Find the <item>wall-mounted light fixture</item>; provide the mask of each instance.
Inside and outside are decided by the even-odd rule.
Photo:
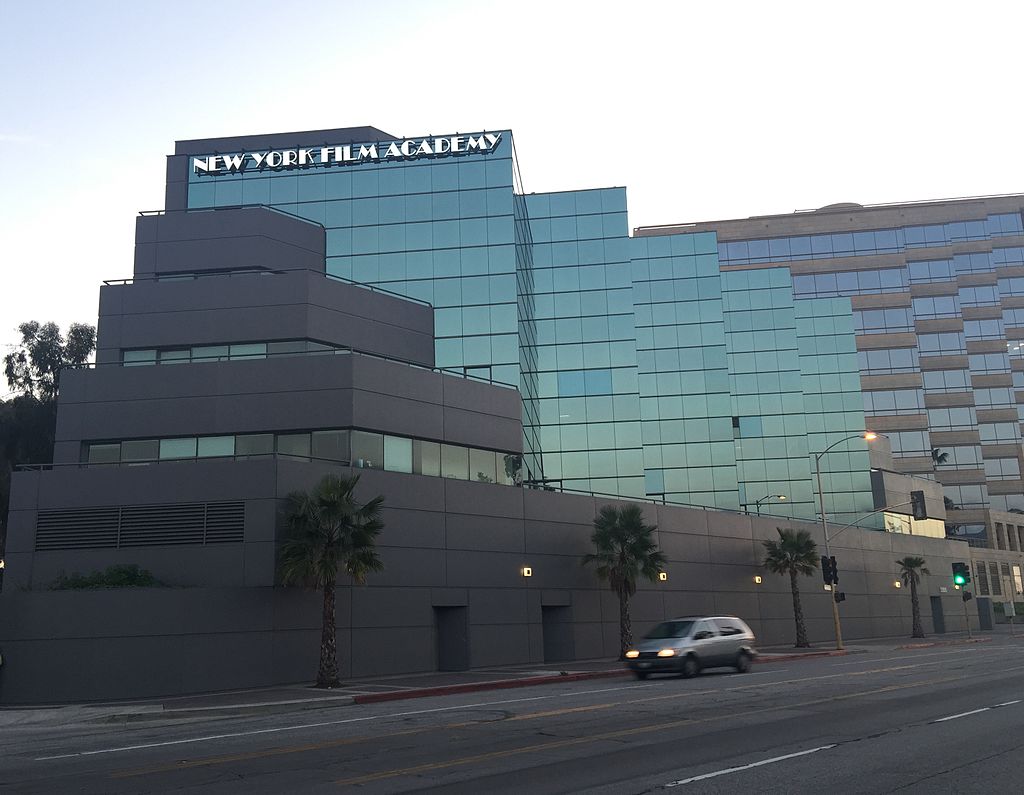
[[[659,572],[658,577],[659,581],[663,581],[661,582],[667,581],[668,577],[667,572],[661,571],[663,572]]]
[[[758,585],[762,584],[764,578],[760,575],[755,575],[753,578],[753,582]]]
[[[532,568],[527,566],[521,569],[521,575],[524,577],[532,577]]]

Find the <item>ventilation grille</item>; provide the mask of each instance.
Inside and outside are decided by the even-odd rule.
[[[35,547],[36,551],[72,549],[92,549],[176,545],[197,545],[242,542],[244,534],[244,502],[229,502],[87,508],[52,511],[39,511]]]

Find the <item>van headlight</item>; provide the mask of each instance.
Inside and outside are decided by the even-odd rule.
[[[630,659],[634,659],[639,657],[639,651],[635,650],[630,650],[625,653],[626,658]]]
[[[657,655],[659,657],[672,657],[676,654],[675,650],[670,648],[666,648],[659,651]]]

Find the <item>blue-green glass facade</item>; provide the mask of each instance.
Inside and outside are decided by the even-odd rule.
[[[788,502],[765,505],[762,512],[814,517],[811,451],[820,446],[820,435],[864,428],[849,303],[843,299],[795,302],[788,272],[765,270],[722,274],[714,232],[630,238],[623,187],[526,195],[520,183],[511,133],[505,131],[492,151],[445,157],[190,176],[189,208],[266,204],[325,225],[329,273],[430,302],[435,308],[436,365],[521,387],[527,476],[565,490],[659,499],[740,511],[768,494],[787,494]],[[832,517],[851,518],[872,510],[866,453],[861,449],[829,457],[826,475]]]

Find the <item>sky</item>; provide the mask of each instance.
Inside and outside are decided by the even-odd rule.
[[[626,185],[630,227],[790,212],[845,201],[868,203],[1024,192],[1021,152],[1022,86],[1019,56],[1024,2],[998,2],[656,2],[435,0],[372,2],[182,0],[172,3],[89,0],[0,0],[0,355],[18,341],[17,324],[27,320],[95,323],[100,282],[131,277],[136,213],[163,208],[165,158],[179,139],[368,125],[401,137],[487,129],[512,129],[526,192]]]

